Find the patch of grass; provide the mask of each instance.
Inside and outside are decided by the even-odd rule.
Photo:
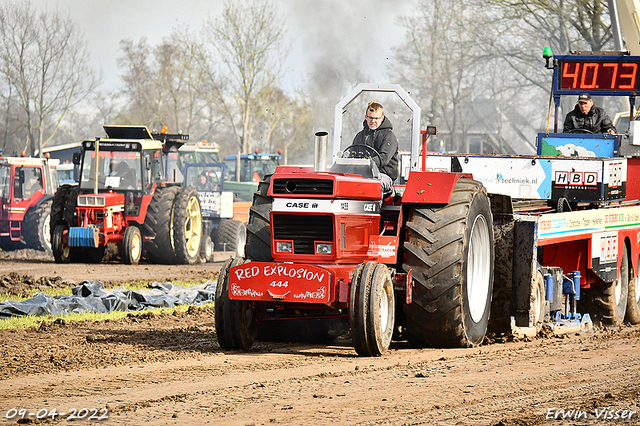
[[[52,322],[58,319],[62,319],[66,322],[97,322],[107,320],[115,320],[124,318],[130,315],[150,314],[172,313],[175,311],[182,312],[186,312],[190,307],[199,308],[209,305],[207,303],[200,305],[182,305],[171,308],[151,308],[140,311],[135,311],[103,313],[96,313],[92,312],[84,313],[75,313],[66,315],[52,316],[54,315],[32,316],[33,315],[4,319],[0,319],[0,329],[9,329],[37,327],[46,322]]]
[[[72,287],[60,288],[30,289],[26,290],[19,295],[4,293],[0,293],[0,303],[6,300],[21,301],[31,298],[37,293],[44,293],[53,297],[60,295],[64,295],[68,296],[72,295]],[[128,282],[112,287],[106,288],[109,290],[114,288],[123,287],[127,290],[135,290],[150,289],[151,282],[135,281],[130,283]],[[184,281],[174,281],[171,283],[187,287],[202,284],[209,280],[203,280],[202,282]]]
[[[66,288],[58,288],[36,289],[30,289],[26,290],[19,295],[4,293],[0,293],[0,301],[10,300],[17,301],[22,301],[28,299],[32,297],[37,293],[45,293],[53,297],[60,295],[72,295],[72,290],[71,286]]]
[[[171,313],[176,310],[180,312],[185,312],[189,307],[195,305],[182,305],[172,308],[151,308],[141,311],[113,312],[104,314],[91,312],[85,313],[77,313],[62,315],[23,316],[4,319],[0,319],[0,329],[27,328],[37,326],[44,322],[51,322],[58,318],[61,318],[69,322],[77,322],[88,321],[92,322],[101,321],[108,319],[113,320],[126,317],[130,314],[136,315],[149,312],[157,314],[166,312]],[[60,295],[64,295],[68,296],[72,295],[72,287],[62,288],[32,289],[26,291],[19,295],[12,295],[4,293],[0,293],[0,301],[11,300],[19,302],[30,298],[37,293],[41,292],[49,295],[53,297]],[[141,281],[130,282],[124,283],[114,287],[111,287],[107,290],[119,287],[123,287],[127,290],[135,290],[150,289],[150,283]],[[203,280],[202,282],[184,281],[174,281],[173,284],[180,285],[185,287],[202,284],[209,280]],[[205,305],[198,305],[194,307],[199,307]]]

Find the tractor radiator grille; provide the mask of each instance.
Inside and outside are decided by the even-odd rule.
[[[333,195],[333,180],[321,179],[274,179],[273,190],[274,194],[287,194],[310,195]]]
[[[273,234],[275,240],[293,240],[293,250],[294,254],[315,254],[315,242],[320,241],[329,242],[333,241],[333,216],[305,215],[290,215],[274,214],[272,224]]]

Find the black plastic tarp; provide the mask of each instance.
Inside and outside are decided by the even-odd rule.
[[[195,305],[214,301],[215,297],[216,282],[211,281],[198,285],[186,287],[174,284],[169,282],[152,284],[150,290],[127,290],[123,287],[106,290],[102,282],[95,280],[91,282],[85,280],[79,285],[73,288],[71,296],[62,295],[53,297],[43,293],[36,293],[32,298],[19,302],[8,300],[0,304],[0,318],[5,318],[29,315],[43,315],[47,314],[58,315],[87,312],[106,313],[114,311],[139,311],[149,308],[166,308],[181,305]]]

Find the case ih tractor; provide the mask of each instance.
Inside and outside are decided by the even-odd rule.
[[[55,170],[58,160],[20,157],[5,157],[0,159],[0,186],[2,206],[0,210],[0,248],[7,250],[22,248],[30,248],[47,251],[51,250],[49,225],[52,199],[58,185],[57,175]]]
[[[64,185],[56,193],[51,206],[51,240],[55,262],[98,262],[103,258],[107,244],[117,244],[120,255],[126,263],[136,264],[143,255],[151,262],[193,264],[199,258],[202,230],[202,217],[197,192],[193,187],[182,187],[176,184],[166,184],[163,167],[165,151],[169,150],[173,144],[180,144],[181,135],[151,134],[145,126],[104,126],[108,138],[83,142],[82,153],[76,161],[80,163],[80,179],[77,186]]]
[[[481,344],[488,329],[533,336],[545,323],[558,333],[592,328],[592,317],[601,324],[640,321],[638,274],[640,251],[640,150],[627,136],[548,133],[538,134],[538,155],[524,156],[426,154],[427,137],[434,129],[420,131],[420,109],[400,86],[360,84],[336,106],[333,152],[335,163],[327,173],[317,161],[316,170],[281,168],[261,183],[255,196],[248,225],[246,256],[228,260],[221,269],[216,293],[215,318],[218,338],[222,349],[249,350],[259,329],[283,329],[287,321],[317,321],[317,332],[325,332],[321,324],[337,319],[348,321],[353,345],[360,356],[377,356],[387,351],[393,338],[407,340],[412,344],[445,347],[467,347]],[[402,171],[407,184],[395,186],[392,194],[383,194],[370,158],[353,158],[352,151],[370,151],[368,157],[378,155],[369,149],[348,148],[341,156],[342,114],[355,97],[364,92],[394,92],[412,112],[410,169]],[[629,95],[631,102],[640,87],[640,79],[635,78],[640,58],[625,56],[556,56],[554,62],[554,97],[558,106],[561,94],[575,96],[583,92],[606,95]],[[602,89],[594,90],[596,78]],[[573,156],[577,151],[588,156]]]

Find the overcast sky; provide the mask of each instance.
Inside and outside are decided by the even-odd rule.
[[[309,80],[320,78],[312,72],[321,64],[338,70],[346,68],[368,78],[371,82],[386,83],[386,65],[393,47],[403,41],[404,29],[398,25],[398,17],[410,13],[411,0],[277,0],[276,4],[286,23],[288,39],[292,48],[287,65],[289,72],[284,84],[291,88],[306,87]],[[136,41],[146,36],[150,45],[156,45],[177,26],[186,26],[197,31],[208,18],[219,16],[224,0],[32,0],[35,7],[57,10],[73,19],[84,33],[95,68],[101,70],[103,78],[103,89],[115,89],[119,85],[118,70],[116,63],[119,53],[119,41],[127,38]]]

